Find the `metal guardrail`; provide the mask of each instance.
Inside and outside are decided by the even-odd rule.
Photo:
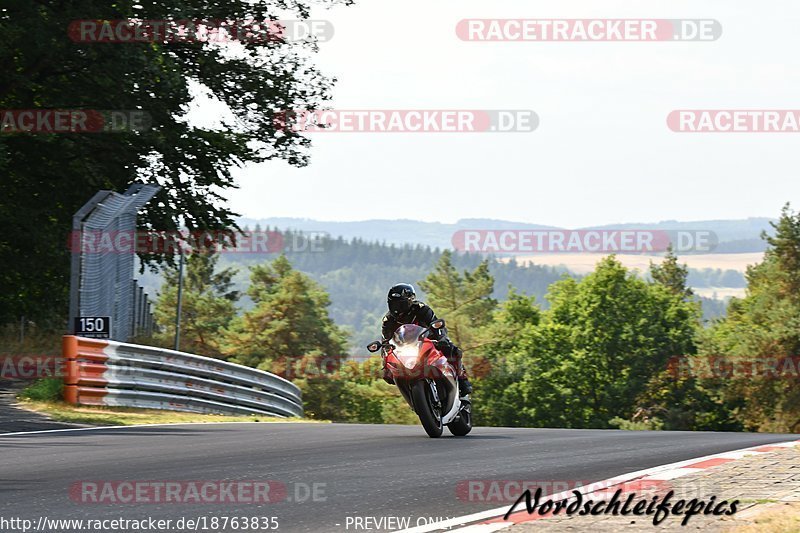
[[[253,414],[286,417],[302,416],[303,412],[300,389],[287,380],[267,372],[224,361],[171,350],[104,340],[65,336],[63,342],[63,354],[66,361],[65,385],[65,401],[75,404],[123,406],[207,413],[232,414]]]

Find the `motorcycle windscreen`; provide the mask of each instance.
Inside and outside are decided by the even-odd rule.
[[[399,327],[394,334],[392,341],[395,346],[394,353],[398,360],[408,369],[414,368],[418,362],[420,357],[420,353],[421,335],[427,330],[420,326],[412,324],[407,324]]]
[[[426,331],[426,328],[413,324],[406,324],[399,327],[395,332],[392,339],[395,346],[399,347],[405,345],[416,345],[421,340],[420,337],[422,333]]]

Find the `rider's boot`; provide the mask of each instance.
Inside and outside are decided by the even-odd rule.
[[[458,380],[460,396],[465,396],[471,394],[473,390],[472,386],[466,374],[466,370],[462,364],[461,370],[457,379]]]

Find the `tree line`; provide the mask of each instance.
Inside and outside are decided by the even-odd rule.
[[[308,275],[322,286],[330,297],[329,314],[336,324],[345,328],[348,334],[348,351],[354,354],[363,353],[363,346],[372,341],[376,325],[385,311],[386,288],[400,281],[416,283],[421,300],[427,297],[426,290],[416,282],[424,279],[436,266],[443,253],[440,249],[419,245],[398,246],[356,238],[351,239],[310,234],[292,230],[263,229],[257,225],[252,231],[256,234],[280,234],[287,249],[282,252],[294,268]],[[501,260],[489,258],[488,269],[494,280],[492,297],[499,301],[507,300],[510,290],[534,296],[544,309],[550,305],[545,297],[549,286],[567,273],[567,269],[524,263],[518,263],[511,258]],[[236,269],[232,279],[234,286],[243,293],[237,304],[241,309],[249,310],[254,304],[245,291],[250,282],[249,267],[276,259],[281,253],[224,253],[220,255],[219,267]],[[487,258],[482,254],[458,253],[449,255],[449,260],[458,271],[473,270]],[[703,318],[709,320],[724,314],[724,301],[695,297],[702,302]],[[146,277],[147,284],[154,292],[160,280],[154,274]],[[690,269],[688,283],[692,286],[694,270]],[[313,250],[308,242],[313,239]],[[579,275],[569,274],[579,280]]]
[[[748,268],[746,297],[731,300],[726,316],[704,325],[700,305],[687,284],[688,270],[671,251],[643,277],[627,269],[612,255],[603,259],[591,273],[579,279],[565,276],[549,285],[544,303],[511,287],[503,299],[498,299],[490,261],[485,258],[469,269],[456,267],[457,256],[445,250],[419,284],[427,301],[447,322],[451,339],[465,350],[465,361],[475,382],[474,413],[477,424],[507,426],[743,431],[800,431],[800,367],[800,216],[786,204],[771,236],[764,235],[766,250],[762,263]],[[234,361],[286,375],[302,387],[308,416],[342,421],[411,423],[415,420],[393,387],[380,380],[380,360],[357,361],[345,359],[347,334],[329,315],[330,298],[318,283],[294,267],[286,256],[251,267],[248,291],[254,307],[237,315],[231,286],[232,268],[217,269],[217,255],[190,255],[187,270],[182,349]],[[175,277],[167,279],[158,301],[157,316],[164,326],[160,342],[168,342],[174,332],[169,326],[175,306]],[[371,325],[378,337],[379,322]]]

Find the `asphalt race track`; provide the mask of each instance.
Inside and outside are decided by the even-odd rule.
[[[470,479],[554,480],[595,481],[654,466],[745,447],[798,439],[798,435],[692,432],[642,432],[602,430],[476,428],[467,438],[428,439],[421,427],[292,423],[272,424],[259,423],[137,427],[0,436],[0,516],[36,519],[43,515],[50,519],[157,518],[244,516],[277,517],[280,531],[355,531],[353,517],[410,517],[412,527],[419,517],[447,518],[499,507],[497,503],[467,502],[456,497],[457,482]],[[83,503],[69,498],[70,486],[81,481],[273,480],[285,484],[288,501],[263,504],[229,503],[212,505],[193,503]]]

